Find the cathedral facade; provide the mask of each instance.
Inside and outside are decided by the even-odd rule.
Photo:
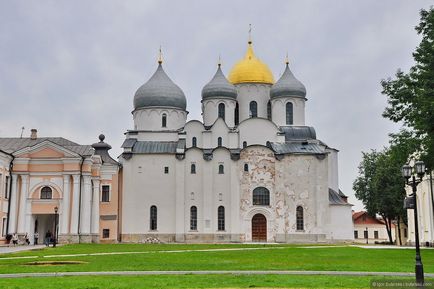
[[[292,73],[287,62],[283,75],[276,82],[268,66],[257,58],[249,41],[246,54],[232,69],[227,79],[219,65],[214,76],[202,89],[202,120],[187,121],[187,101],[183,91],[166,75],[161,58],[154,74],[134,95],[133,128],[127,131],[121,156],[116,162],[108,153],[110,146],[104,142],[104,136],[100,136],[100,141],[91,145],[80,145],[62,138],[37,138],[36,133],[29,138],[0,138],[0,211],[2,239],[15,232],[22,238],[27,232],[32,238],[37,231],[40,236],[50,229],[60,242],[146,242],[151,239],[166,242],[322,242],[346,241],[353,239],[351,207],[338,185],[338,151],[317,139],[314,128],[305,124],[306,88]]]

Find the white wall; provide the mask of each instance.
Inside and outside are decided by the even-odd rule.
[[[164,130],[176,130],[184,127],[185,123],[186,123],[187,113],[186,111],[176,108],[160,107],[152,107],[148,108],[141,108],[133,111],[134,125],[134,130],[155,130],[159,131]],[[166,127],[162,126],[162,115],[166,113],[167,119]]]
[[[271,100],[272,110],[272,118],[273,122],[279,126],[286,126],[286,111],[286,103],[290,101],[293,105],[293,125],[300,126],[305,126],[305,99],[301,98],[295,98],[297,97],[290,98],[284,97],[286,98],[276,98]]]
[[[271,85],[267,84],[245,83],[235,85],[238,94],[237,99],[239,106],[239,121],[241,122],[246,119],[250,118],[249,109],[249,105],[251,101],[257,101],[257,107],[258,117],[267,118],[267,104],[270,99],[270,91]]]

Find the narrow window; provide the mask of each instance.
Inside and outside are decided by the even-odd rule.
[[[190,230],[197,230],[197,208],[196,206],[192,206],[190,209]]]
[[[218,106],[218,117],[223,119],[224,121],[225,119],[225,107],[224,103],[220,103]]]
[[[246,148],[247,146],[247,142],[245,141],[243,141],[243,148]]]
[[[358,239],[358,232],[356,229],[354,232],[354,239]]]
[[[270,203],[270,194],[268,189],[264,187],[258,187],[253,190],[253,205],[268,206]]]
[[[224,165],[222,164],[220,164],[218,168],[218,173],[220,174],[224,174]]]
[[[291,102],[287,102],[289,103],[286,103],[286,124],[288,125],[292,125],[293,123],[293,104]]]
[[[404,237],[407,238],[408,236],[407,237],[408,233],[407,235],[407,230],[408,229],[404,228]]]
[[[300,206],[299,205],[296,209],[296,224],[297,230],[304,230],[304,223],[303,208]]]
[[[165,166],[167,167],[164,167],[164,173],[167,174],[169,173],[169,167]]]
[[[110,186],[108,185],[102,185],[102,191],[101,202],[109,202],[110,200]]]
[[[251,101],[249,106],[250,112],[250,117],[257,117],[257,102],[255,101]]]
[[[196,166],[193,162],[191,165],[191,174],[196,174]]]
[[[103,238],[109,238],[110,232],[110,230],[108,229],[103,229]]]
[[[192,139],[192,147],[197,147],[197,139],[198,138],[194,137]]]
[[[364,238],[366,239],[370,238],[368,236],[368,230],[365,230],[364,233]]]
[[[378,231],[374,231],[374,238],[377,239],[379,238],[379,234]]]
[[[3,236],[3,238],[6,234],[7,220],[7,218],[3,218],[2,221],[2,227],[1,236]]]
[[[238,125],[239,123],[239,106],[237,102],[236,105],[234,112],[235,116],[234,114],[234,119],[235,125]]]
[[[154,205],[150,207],[150,230],[153,231],[153,230],[157,230],[157,207]]]
[[[218,146],[219,147],[223,146],[222,145],[222,138],[220,137],[219,136],[217,140]]]
[[[248,164],[244,164],[244,172],[248,172],[249,170]]]
[[[40,198],[43,199],[52,199],[52,189],[50,187],[46,186],[41,189],[41,191]]]
[[[8,199],[9,197],[9,176],[6,176],[5,183],[5,199]]]
[[[268,101],[267,106],[267,119],[270,120],[272,119],[272,114],[271,103],[272,102]]]
[[[225,208],[223,206],[219,206],[218,209],[218,231],[224,231],[225,229]]]
[[[168,115],[164,114],[162,116],[162,126],[164,129],[167,125],[167,116]]]

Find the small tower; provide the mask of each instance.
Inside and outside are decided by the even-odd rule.
[[[292,125],[301,126],[305,126],[305,111],[306,91],[305,86],[297,79],[295,77],[289,68],[289,61],[286,59],[286,68],[280,79],[272,86],[270,91],[272,116],[272,121],[279,126],[287,126]]]
[[[274,81],[273,75],[267,65],[257,58],[253,51],[252,42],[249,36],[247,52],[242,60],[235,64],[229,75],[229,81],[236,86],[238,95],[237,100],[238,100],[239,122],[252,117],[258,117],[267,118],[269,115],[269,99],[270,88]]]
[[[235,111],[237,95],[237,92],[234,86],[225,77],[221,69],[221,65],[219,62],[217,71],[211,81],[202,88],[202,109],[204,125],[209,126],[213,124],[219,117],[223,119],[229,127],[235,127]]]
[[[167,75],[163,69],[162,64],[161,51],[158,63],[158,68],[151,78],[136,91],[134,98],[134,109],[133,113],[134,123],[134,130],[140,130],[157,131],[176,130],[185,126],[187,114],[186,107],[186,98],[183,92]]]

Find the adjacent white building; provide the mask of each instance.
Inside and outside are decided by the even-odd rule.
[[[256,57],[250,40],[245,58],[234,65],[227,80],[219,65],[215,75],[202,91],[202,121],[194,120],[187,122],[187,102],[183,91],[166,75],[160,60],[156,71],[149,80],[138,89],[134,97],[134,128],[127,131],[120,160],[122,167],[122,182],[120,238],[122,242],[141,242],[151,237],[170,242],[324,242],[353,240],[353,229],[351,206],[339,189],[338,178],[338,151],[317,139],[314,128],[305,124],[306,89],[302,83],[294,77],[287,62],[284,73],[276,83],[268,67]]]

